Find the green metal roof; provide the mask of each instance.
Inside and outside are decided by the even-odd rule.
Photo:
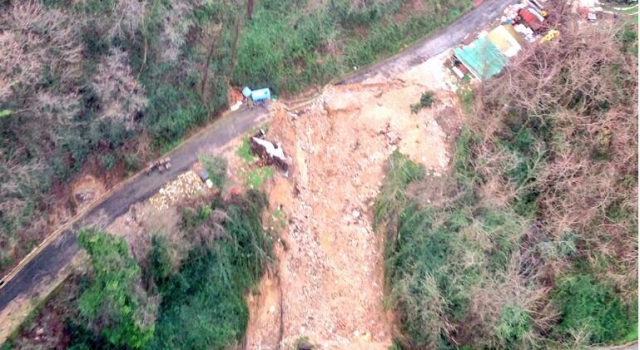
[[[454,54],[469,70],[475,77],[481,80],[485,80],[499,73],[506,65],[508,60],[493,43],[485,37],[478,39],[467,46],[454,49]]]

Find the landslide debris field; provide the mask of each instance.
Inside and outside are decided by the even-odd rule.
[[[273,119],[266,137],[280,142],[292,161],[289,177],[276,176],[267,186],[270,207],[281,209],[286,225],[281,231],[281,243],[276,251],[278,268],[262,282],[260,295],[253,298],[251,318],[247,335],[247,349],[275,349],[280,342],[287,348],[303,340],[328,349],[387,349],[392,343],[392,315],[383,308],[383,271],[382,236],[372,231],[372,206],[384,177],[384,163],[394,150],[399,150],[425,166],[436,177],[447,166],[449,159],[449,135],[455,133],[460,120],[460,108],[440,59],[436,58],[392,80],[373,78],[362,83],[328,88],[310,105],[299,111],[288,111],[282,104],[273,105]],[[427,89],[435,91],[437,101],[431,108],[412,114],[410,105],[416,103]]]
[[[448,165],[451,145],[461,124],[461,110],[452,80],[444,66],[443,54],[394,78],[373,77],[359,84],[327,87],[317,98],[294,110],[279,102],[271,104],[272,119],[265,138],[280,143],[290,159],[289,175],[285,177],[280,171],[265,177],[262,187],[266,190],[271,211],[263,221],[266,229],[277,233],[279,242],[275,247],[275,263],[259,284],[258,293],[249,294],[250,316],[246,337],[246,349],[273,349],[279,346],[292,347],[303,340],[330,349],[388,349],[392,344],[394,315],[383,307],[383,237],[372,230],[373,203],[384,180],[384,164],[392,152],[399,150],[424,166],[432,176],[439,177]],[[128,238],[135,259],[142,259],[149,251],[140,251],[135,247],[149,247],[144,241],[152,238],[144,232],[174,232],[179,230],[179,209],[185,200],[207,194],[209,190],[196,182],[197,175],[190,171],[168,184],[147,202],[138,204],[107,228],[108,232]],[[222,151],[229,163],[227,196],[244,185],[252,186],[250,178],[260,169],[248,170],[242,148],[246,140],[238,139]],[[426,90],[434,93],[435,104],[414,114],[411,108]]]
[[[269,107],[270,123],[263,125],[265,139],[283,148],[288,160],[288,171],[265,165],[268,161],[253,154],[251,136],[257,129],[219,148],[199,149],[192,155],[201,161],[148,199],[134,205],[103,232],[87,228],[79,234],[79,243],[92,260],[71,279],[80,288],[63,288],[13,342],[14,348],[62,347],[103,349],[118,346],[149,349],[354,349],[451,348],[564,349],[628,342],[637,338],[637,319],[635,267],[637,263],[636,228],[637,165],[622,159],[637,159],[637,105],[626,103],[636,97],[626,91],[637,91],[637,57],[625,62],[609,32],[586,28],[581,35],[588,35],[596,48],[612,45],[607,55],[620,70],[606,76],[589,64],[586,73],[560,69],[565,65],[596,59],[592,52],[575,50],[586,42],[578,34],[548,48],[529,52],[518,64],[531,69],[509,68],[509,73],[480,89],[474,114],[463,115],[474,96],[467,88],[457,86],[445,67],[445,53],[394,77],[375,76],[358,83],[327,87],[314,99],[285,103],[274,101]],[[603,167],[622,183],[615,190],[621,197],[599,199],[607,212],[594,214],[574,226],[577,235],[557,231],[576,210],[548,200],[557,188],[556,173],[568,169],[558,156],[566,152],[591,163],[568,164],[570,170],[591,169],[580,185],[569,179],[560,190],[579,194],[578,201],[590,209],[595,194],[614,190],[601,177]],[[535,108],[538,90],[526,88],[532,77],[549,85],[557,98],[550,102],[562,112],[550,116]],[[572,79],[599,80],[598,89],[583,100],[564,95],[567,71]],[[521,189],[544,190],[541,208],[535,205],[536,192],[518,198],[510,178],[529,184]],[[597,122],[606,117],[604,127],[578,132],[583,138],[567,138],[567,144],[555,141],[585,126],[585,116]],[[600,103],[617,83],[628,88],[613,107]],[[553,129],[530,122],[529,109],[539,117],[564,121]],[[556,60],[552,76],[536,64],[561,54],[574,60]],[[542,177],[533,177],[541,159],[548,161]],[[517,113],[493,114],[503,106],[512,106]],[[210,173],[206,186],[200,177],[202,166]],[[611,249],[611,237],[617,237],[617,249]],[[579,240],[582,232],[589,241]]]

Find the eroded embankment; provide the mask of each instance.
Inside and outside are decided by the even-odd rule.
[[[290,112],[282,105],[275,105],[268,137],[281,143],[291,158],[292,168],[289,178],[277,177],[268,187],[271,208],[281,207],[286,219],[286,226],[281,234],[282,244],[277,253],[279,264],[277,271],[263,282],[260,295],[251,297],[252,314],[247,335],[247,349],[274,349],[280,344],[286,349],[303,340],[330,349],[388,349],[392,340],[392,315],[383,306],[383,269],[382,238],[371,229],[372,205],[384,176],[384,163],[393,150],[399,150],[435,173],[441,173],[449,162],[448,134],[456,131],[460,117],[457,99],[440,58],[435,58],[392,80],[373,78],[365,83],[326,88],[320,97],[304,111]],[[435,91],[436,104],[413,115],[410,109],[426,90]]]

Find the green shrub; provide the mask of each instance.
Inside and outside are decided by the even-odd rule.
[[[171,275],[173,271],[173,265],[169,251],[170,248],[166,236],[156,234],[152,237],[151,246],[147,260],[149,278],[157,285],[163,285]]]
[[[108,342],[114,345],[136,349],[143,347],[154,334],[154,325],[145,320],[148,312],[153,312],[153,305],[139,286],[140,280],[140,269],[129,253],[128,246],[125,240],[94,229],[84,229],[78,233],[78,244],[89,254],[94,276],[88,287],[81,295],[78,301],[80,314],[89,322],[95,324]]]
[[[114,155],[112,153],[108,153],[108,154],[103,155],[101,159],[101,163],[104,168],[108,170],[111,170],[115,165],[116,160]]]
[[[211,249],[204,246],[198,246],[191,251],[179,272],[166,278],[166,260],[158,241],[152,249],[152,265],[156,276],[162,277],[156,279],[163,298],[154,339],[148,344],[147,349],[226,349],[240,342],[244,334],[249,317],[248,308],[244,296],[261,277],[265,266],[271,259],[272,240],[262,229],[261,215],[266,203],[264,195],[255,192],[251,192],[244,197],[235,199],[232,203],[222,204],[216,200],[213,205],[186,211],[182,227],[189,232],[200,230],[203,225],[212,225],[211,216],[216,210],[222,210],[227,214],[222,224],[225,230],[225,235],[217,240]]]
[[[554,333],[559,337],[570,336],[575,332],[587,332],[589,343],[600,344],[621,341],[636,325],[637,317],[637,309],[633,312],[633,307],[626,306],[610,285],[594,280],[593,276],[582,274],[564,276],[556,280],[556,287],[552,294],[552,300],[554,300],[561,311],[561,319]]]
[[[531,321],[531,317],[529,311],[525,310],[518,306],[505,306],[502,311],[496,328],[496,334],[503,344],[504,348],[509,349],[518,349],[525,348],[523,342],[532,328]]]
[[[386,177],[379,196],[376,198],[374,206],[374,228],[376,229],[390,220],[393,220],[407,203],[407,198],[405,190],[410,183],[424,178],[425,174],[424,167],[411,161],[410,159],[398,151],[394,151],[387,162],[386,168],[387,172]]]
[[[203,163],[206,170],[214,186],[218,188],[222,188],[227,180],[227,169],[228,163],[226,159],[218,156],[212,158],[204,157],[200,157],[200,161]]]
[[[420,103],[411,105],[411,110],[413,114],[417,114],[421,109],[431,107],[434,102],[434,94],[431,90],[422,94],[419,102]]]

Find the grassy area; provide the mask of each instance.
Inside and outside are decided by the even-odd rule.
[[[252,163],[256,161],[258,159],[251,152],[251,146],[249,141],[249,137],[245,137],[242,139],[242,143],[236,154],[247,163]]]
[[[275,174],[275,170],[269,167],[261,167],[253,170],[248,170],[244,175],[246,178],[244,183],[248,188],[253,189],[259,189],[265,181],[271,178]]]
[[[227,170],[228,164],[227,160],[221,157],[217,156],[212,158],[200,156],[199,159],[204,166],[208,174],[210,179],[215,187],[221,190],[227,182]]]
[[[608,31],[590,26],[563,36],[559,45],[534,47],[524,54],[518,67],[513,67],[484,85],[477,109],[471,102],[472,91],[461,95],[462,104],[471,112],[456,144],[449,177],[438,179],[427,177],[422,168],[396,152],[388,160],[386,180],[375,204],[375,225],[386,234],[385,259],[387,301],[400,321],[403,348],[462,349],[569,349],[608,344],[617,344],[637,339],[637,171],[637,54],[628,48],[638,43],[629,26]],[[429,193],[442,193],[442,197],[422,202]],[[589,49],[595,46],[606,45],[606,54]],[[545,97],[530,87],[544,85]],[[605,67],[591,64],[606,57]],[[538,62],[550,62],[552,66],[540,67]],[[619,41],[607,39],[618,33]],[[581,85],[596,78],[596,84]],[[588,46],[582,39],[586,36],[590,38]]]

